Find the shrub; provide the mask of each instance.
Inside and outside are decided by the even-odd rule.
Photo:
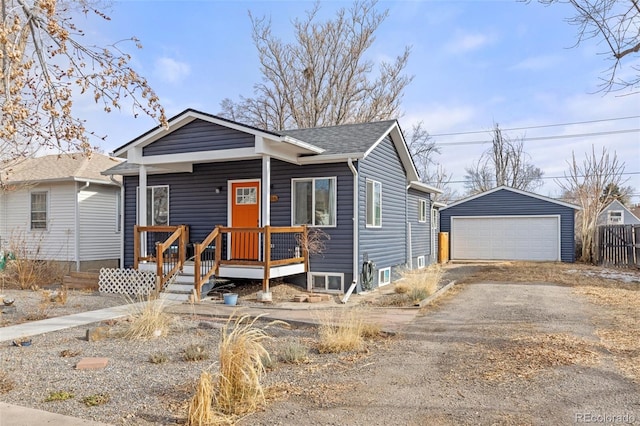
[[[364,321],[360,312],[354,309],[349,309],[335,315],[328,315],[321,319],[321,323],[319,329],[319,340],[318,349],[320,353],[336,353],[348,351],[359,350],[363,343],[362,332],[363,334]]]
[[[264,402],[265,398],[260,381],[264,368],[263,359],[270,357],[262,342],[269,337],[262,329],[255,327],[255,323],[260,316],[251,319],[247,316],[237,317],[232,315],[222,329],[219,364],[220,368],[217,386],[214,396],[215,406],[221,412],[228,415],[236,415],[243,414],[253,411]]]
[[[283,347],[279,355],[280,361],[291,364],[299,364],[308,361],[308,351],[307,347],[303,345],[298,342],[290,342]]]
[[[193,344],[187,347],[184,352],[184,360],[189,361],[200,361],[204,360],[209,359],[210,355],[206,350],[203,345]]]
[[[62,401],[74,398],[75,395],[73,393],[65,391],[55,391],[50,393],[44,401],[47,402],[58,401]]]
[[[97,406],[106,404],[110,399],[110,398],[109,394],[105,393],[100,393],[102,394],[96,394],[85,397],[82,400],[83,403],[88,406]]]
[[[364,322],[362,326],[361,332],[361,336],[364,338],[372,339],[380,336],[381,331],[381,327],[379,323]]]
[[[159,352],[157,353],[151,354],[149,357],[149,362],[153,364],[160,364],[165,363],[168,361],[168,357],[165,353]]]
[[[407,286],[409,290],[405,293],[410,303],[417,303],[431,295],[437,291],[439,283],[442,277],[442,271],[440,265],[432,265],[425,269],[406,271],[402,273],[402,281],[396,287],[399,285]]]
[[[144,340],[167,335],[171,321],[171,317],[165,312],[166,305],[163,299],[155,299],[150,296],[147,300],[143,300],[137,303],[130,300],[129,303],[130,311],[129,320],[126,330],[122,334],[124,338],[131,340]]]

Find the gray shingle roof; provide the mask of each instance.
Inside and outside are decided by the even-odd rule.
[[[377,122],[341,125],[337,126],[287,130],[279,132],[283,135],[289,136],[319,147],[325,150],[324,155],[354,153],[364,153],[388,131],[396,121],[394,120],[386,120]]]
[[[81,154],[72,154],[50,155],[34,158],[29,158],[19,162],[8,169],[2,169],[2,177],[4,181],[8,183],[17,182],[33,182],[55,180],[79,180],[102,181],[106,183],[113,183],[108,176],[101,175],[101,172],[119,163],[122,160],[95,153],[89,158]]]

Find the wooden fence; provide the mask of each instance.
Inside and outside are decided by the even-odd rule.
[[[596,245],[597,263],[604,266],[613,267],[640,267],[640,225],[605,225],[598,226],[596,234]]]

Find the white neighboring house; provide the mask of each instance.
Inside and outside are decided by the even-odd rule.
[[[86,271],[106,267],[118,267],[121,254],[121,181],[100,174],[105,170],[118,164],[121,160],[95,153],[89,158],[79,154],[60,154],[27,159],[2,172],[0,198],[0,244],[3,250],[10,250],[13,244],[28,245],[32,256],[40,260],[51,260],[68,264],[71,271]],[[33,253],[39,248],[38,255]]]
[[[615,200],[608,204],[598,216],[597,225],[640,225],[640,219],[633,214],[629,209],[617,200]]]

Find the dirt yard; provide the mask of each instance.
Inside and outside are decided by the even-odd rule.
[[[268,404],[258,412],[233,420],[242,425],[352,424],[357,425],[420,424],[449,425],[459,424],[502,425],[598,423],[615,424],[640,424],[640,273],[636,271],[615,271],[580,265],[505,263],[446,266],[446,277],[460,282],[444,297],[422,309],[418,317],[399,334],[369,339],[361,351],[336,354],[318,353],[316,328],[269,329],[269,348],[273,361],[263,378]],[[216,346],[221,324],[191,315],[180,319],[171,335],[159,342],[130,342],[115,338],[93,343],[81,340],[82,329],[51,333],[29,348],[0,347],[0,400],[114,424],[130,425],[185,424],[187,399],[193,394],[196,379],[203,368],[216,369]],[[109,353],[111,363],[106,370],[79,374],[69,367],[77,360],[62,355],[99,356]],[[188,363],[182,359],[185,346],[201,342],[210,352],[210,359]],[[294,343],[309,350],[303,363],[282,362],[283,349]],[[103,406],[85,407],[79,399],[89,393],[108,393],[112,398]],[[71,391],[77,396],[67,401],[43,402],[52,391]],[[168,359],[164,364],[153,364],[148,359],[161,353]]]

